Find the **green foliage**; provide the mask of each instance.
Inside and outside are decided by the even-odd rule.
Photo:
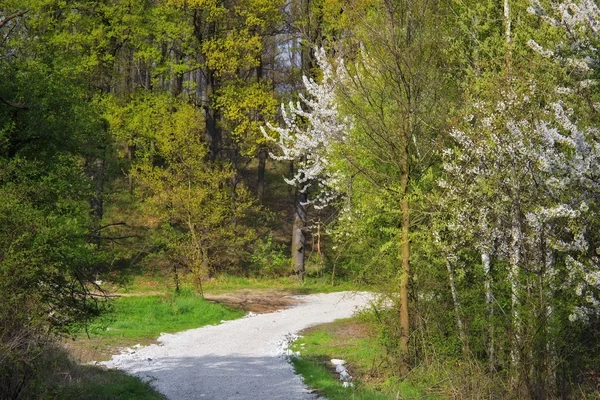
[[[90,207],[88,201],[92,192],[86,162],[104,151],[106,137],[98,106],[82,81],[63,66],[64,56],[54,51],[43,34],[31,41],[23,21],[19,19],[0,29],[4,38],[0,53],[0,80],[4,83],[0,89],[0,214],[0,373],[0,398],[16,398],[34,389],[39,366],[37,360],[47,344],[47,332],[68,331],[73,324],[86,323],[100,311],[88,285],[98,271],[103,269],[104,259],[90,242]],[[8,47],[15,55],[4,57]]]
[[[274,277],[283,276],[290,272],[291,266],[290,259],[285,253],[284,246],[273,243],[272,236],[273,235],[270,234],[256,242],[251,254],[250,259],[251,270],[253,274],[263,277]]]
[[[239,80],[229,82],[217,92],[216,106],[222,113],[224,118],[223,125],[230,133],[233,142],[240,147],[243,156],[255,156],[259,149],[266,147],[268,140],[261,134],[260,127],[267,121],[272,121],[277,106],[277,102],[270,88],[264,82],[250,83]]]
[[[146,210],[157,219],[158,225],[170,239],[169,246],[173,263],[191,271],[195,275],[199,291],[203,280],[215,271],[235,267],[246,258],[246,246],[254,236],[254,231],[244,224],[244,219],[255,207],[249,192],[241,184],[231,188],[234,172],[226,165],[222,166],[206,162],[207,150],[203,140],[204,121],[198,109],[186,103],[165,95],[144,96],[126,105],[124,109],[117,106],[110,107],[109,119],[116,133],[136,144],[137,158],[133,164],[131,174],[139,183],[138,192],[144,202]],[[140,112],[128,113],[129,107]]]

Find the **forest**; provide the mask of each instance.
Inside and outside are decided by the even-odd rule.
[[[45,390],[37,377],[41,352],[57,340],[84,330],[108,309],[104,282],[118,284],[136,275],[157,273],[166,278],[174,294],[189,289],[203,297],[206,285],[222,276],[288,280],[298,287],[316,280],[335,287],[342,283],[381,294],[381,303],[372,316],[378,329],[372,344],[382,350],[377,364],[398,381],[418,380],[443,388],[446,374],[457,378],[444,398],[598,398],[600,387],[600,58],[600,6],[589,0],[0,0],[0,399],[34,398]]]

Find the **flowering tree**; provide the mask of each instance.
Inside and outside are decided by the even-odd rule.
[[[594,1],[589,0],[557,2],[544,6],[539,0],[531,0],[529,12],[539,17],[562,34],[562,40],[549,49],[532,40],[527,44],[543,57],[551,59],[557,65],[568,70],[570,79],[562,86],[556,88],[557,99],[551,104],[552,112],[545,120],[538,122],[536,127],[540,135],[545,139],[539,155],[542,168],[549,176],[546,184],[555,192],[563,193],[563,201],[553,207],[543,208],[527,217],[533,225],[540,226],[554,219],[569,219],[573,238],[566,242],[557,237],[551,245],[557,250],[568,253],[566,261],[570,268],[566,282],[583,300],[569,315],[570,320],[585,319],[600,310],[600,304],[597,299],[597,292],[600,264],[594,247],[596,226],[597,200],[600,193],[598,159],[600,155],[600,132],[593,125],[598,116],[600,105],[597,101],[595,72],[599,59],[597,52],[600,30],[600,9]]]
[[[564,41],[554,50],[548,50],[532,40],[527,44],[543,57],[555,61],[554,66],[567,69],[569,77],[551,93],[536,89],[536,79],[520,80],[510,76],[491,99],[475,102],[465,119],[451,134],[457,146],[444,153],[445,177],[439,182],[447,194],[444,210],[451,215],[448,228],[455,233],[441,237],[457,246],[469,244],[480,252],[484,272],[486,299],[495,299],[490,287],[490,269],[493,264],[498,269],[493,277],[504,279],[509,288],[511,316],[510,355],[509,359],[514,383],[529,383],[529,390],[539,387],[552,390],[557,366],[556,345],[571,322],[587,319],[600,311],[598,298],[599,268],[597,253],[597,209],[600,151],[599,132],[592,124],[597,107],[593,91],[594,45],[597,41],[598,7],[591,1],[556,3],[547,12],[538,1],[533,1],[530,10],[564,32]],[[488,354],[493,368],[493,346],[488,344]],[[586,106],[592,113],[585,113]]]
[[[304,230],[306,221],[306,206],[310,204],[317,209],[322,209],[338,196],[338,187],[344,176],[338,171],[332,171],[330,157],[334,144],[343,140],[349,127],[349,121],[339,114],[335,97],[333,68],[326,58],[325,49],[315,49],[315,55],[324,77],[320,83],[304,75],[303,79],[306,95],[299,94],[300,100],[295,103],[291,101],[287,106],[281,105],[282,126],[277,126],[267,123],[268,130],[275,136],[270,136],[262,126],[263,136],[275,142],[280,150],[280,154],[269,153],[271,157],[277,160],[294,161],[297,166],[296,173],[285,182],[298,188],[301,198],[297,204],[292,247],[295,270],[302,277],[304,273]],[[311,185],[316,187],[312,199],[307,195]]]
[[[318,209],[325,208],[338,194],[336,189],[341,178],[338,171],[331,171],[331,165],[329,157],[333,145],[337,142],[344,140],[349,128],[349,120],[340,116],[335,96],[335,79],[332,65],[327,61],[324,48],[315,49],[316,58],[323,75],[322,81],[318,83],[314,80],[304,76],[303,81],[307,95],[299,94],[300,100],[295,103],[290,101],[286,108],[285,104],[281,104],[281,114],[284,125],[280,127],[267,123],[268,129],[276,135],[271,137],[263,127],[263,135],[269,139],[276,142],[281,154],[268,153],[274,160],[296,161],[297,165],[296,173],[289,179],[285,179],[286,183],[298,187],[303,194],[312,186],[316,185],[318,189],[313,198],[306,201],[305,205],[312,204]]]

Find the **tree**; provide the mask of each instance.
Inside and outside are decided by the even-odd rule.
[[[104,260],[92,249],[90,207],[88,200],[92,192],[91,185],[83,167],[85,158],[94,151],[103,131],[98,109],[86,92],[85,82],[61,68],[62,55],[42,45],[49,38],[43,35],[34,38],[25,26],[38,16],[32,9],[29,13],[8,11],[4,6],[0,11],[0,30],[3,40],[0,49],[0,78],[3,83],[0,93],[0,242],[0,398],[36,397],[35,373],[36,357],[44,348],[49,334],[66,331],[75,324],[86,322],[98,313],[97,295],[93,294],[95,274],[103,268]]]
[[[349,128],[349,121],[338,114],[334,88],[334,73],[332,65],[326,60],[325,52],[322,48],[315,51],[317,61],[323,72],[323,79],[318,83],[306,76],[302,77],[307,96],[300,94],[300,100],[295,104],[291,101],[286,108],[284,104],[280,105],[284,127],[278,127],[266,124],[270,131],[275,133],[275,137],[269,136],[263,127],[262,130],[265,137],[276,142],[282,154],[278,155],[270,153],[271,157],[277,160],[295,161],[297,165],[295,175],[290,179],[285,179],[286,183],[295,186],[300,193],[304,194],[305,201],[299,204],[302,209],[311,203],[317,209],[326,207],[338,196],[339,190],[338,186],[343,178],[338,171],[331,171],[329,157],[335,144],[343,142]],[[292,246],[292,255],[295,272],[304,279],[304,252],[305,240],[302,226],[306,221],[306,216],[302,216],[297,207],[294,224],[294,234]],[[308,191],[311,186],[316,186],[313,199],[308,197]]]
[[[436,2],[385,1],[351,2],[346,9],[347,17],[354,28],[348,42],[339,45],[340,57],[346,58],[346,72],[341,76],[338,88],[343,112],[353,116],[354,126],[346,145],[340,147],[340,153],[345,161],[345,174],[353,177],[352,190],[352,205],[370,198],[369,204],[379,204],[378,208],[372,208],[364,217],[383,212],[393,212],[392,226],[384,226],[396,241],[392,247],[398,251],[399,324],[401,328],[400,349],[402,356],[401,373],[406,374],[409,369],[409,344],[411,333],[409,302],[409,286],[411,282],[411,237],[415,228],[414,219],[418,217],[419,201],[416,195],[436,155],[432,151],[435,147],[437,127],[442,123],[449,96],[452,92],[451,86],[439,67],[442,63],[442,38],[436,30],[445,12],[443,4]]]
[[[566,327],[578,318],[595,313],[596,296],[589,289],[587,277],[596,276],[596,267],[589,249],[594,242],[595,220],[588,204],[595,204],[594,185],[585,180],[596,175],[595,163],[597,142],[597,130],[572,121],[576,114],[561,99],[565,92],[572,93],[574,89],[556,88],[563,76],[560,71],[553,70],[553,79],[540,79],[541,73],[553,68],[540,57],[534,67],[528,66],[530,74],[517,79],[516,73],[522,60],[511,56],[504,72],[491,83],[476,78],[484,88],[503,88],[502,81],[507,83],[503,89],[482,91],[492,98],[479,94],[465,114],[464,121],[452,134],[458,146],[445,152],[445,168],[447,175],[440,183],[445,189],[444,198],[449,202],[445,212],[453,216],[450,226],[457,234],[446,239],[458,246],[474,246],[480,253],[487,276],[490,269],[490,249],[494,248],[495,277],[506,280],[509,290],[511,315],[510,356],[507,363],[499,353],[496,362],[510,364],[513,390],[524,395],[526,389],[532,398],[543,398],[556,391],[556,367],[561,361],[556,352],[562,353]],[[528,44],[547,58],[552,55],[531,40]],[[568,60],[565,65],[578,71],[577,63]],[[587,295],[577,301],[573,297],[574,292]],[[486,279],[486,299],[489,284]],[[495,299],[501,302],[500,293]]]
[[[248,191],[241,186],[237,188],[235,197],[228,189],[234,171],[227,167],[214,166],[205,159],[208,149],[202,139],[204,128],[202,116],[194,106],[180,102],[167,94],[149,98],[154,117],[146,122],[153,127],[151,139],[145,137],[145,146],[139,146],[147,152],[142,152],[133,167],[133,174],[140,183],[139,191],[148,206],[148,211],[157,217],[159,225],[177,239],[171,245],[171,255],[176,277],[178,265],[192,272],[199,293],[203,295],[202,281],[215,272],[236,266],[245,256],[245,247],[254,237],[254,231],[243,224],[243,220],[254,207],[254,203]]]

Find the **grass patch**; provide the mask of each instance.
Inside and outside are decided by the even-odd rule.
[[[210,302],[190,293],[186,293],[179,295],[160,295],[124,296],[111,300],[110,312],[102,316],[92,323],[86,332],[80,332],[74,339],[65,342],[66,346],[77,361],[84,363],[92,361],[105,361],[122,349],[138,344],[145,345],[153,343],[161,333],[170,333],[217,324],[224,320],[230,320],[242,317],[245,313],[239,310],[235,310],[223,305]]]
[[[329,276],[320,277],[316,276],[306,277],[303,284],[296,277],[247,277],[225,274],[221,274],[203,283],[203,288],[206,294],[219,294],[246,289],[275,289],[284,290],[293,294],[302,294],[325,293],[353,290],[361,290],[368,291],[372,289],[366,286],[358,287],[354,282],[342,279],[337,279],[332,287]],[[151,294],[175,293],[175,285],[171,276],[156,273],[151,275],[143,275],[134,277],[127,285],[120,286],[108,284],[104,286],[107,291],[126,294]],[[184,292],[194,292],[195,288],[191,274],[183,274],[181,278],[180,285]]]
[[[217,324],[224,320],[229,320],[240,318],[244,313],[219,304],[215,304],[207,301],[198,296],[187,294],[188,295],[165,296],[154,295],[150,296],[142,296],[122,297],[115,299],[112,305],[112,312],[108,315],[108,319],[92,325],[89,330],[94,335],[105,337],[128,338],[154,338],[163,333],[171,333],[213,324]]]
[[[400,398],[405,399],[433,399],[437,398],[406,381],[399,381],[390,376],[388,371],[381,367],[379,360],[383,359],[382,349],[376,346],[368,325],[361,321],[359,317],[355,317],[313,327],[303,332],[303,336],[292,345],[292,350],[300,353],[300,357],[292,360],[296,371],[303,376],[305,383],[330,400],[344,400],[348,399],[365,400],[392,399]],[[334,358],[344,359],[349,372],[354,378],[354,388],[344,388],[339,380],[334,368],[329,361]]]
[[[286,277],[272,278],[250,278],[227,275],[221,275],[205,283],[205,290],[209,293],[219,293],[245,289],[279,289],[288,291],[294,294],[302,294],[325,293],[336,292],[350,290],[356,290],[356,286],[351,282],[339,280],[333,287],[328,278],[309,277],[305,278],[305,282],[301,283],[295,278]]]

